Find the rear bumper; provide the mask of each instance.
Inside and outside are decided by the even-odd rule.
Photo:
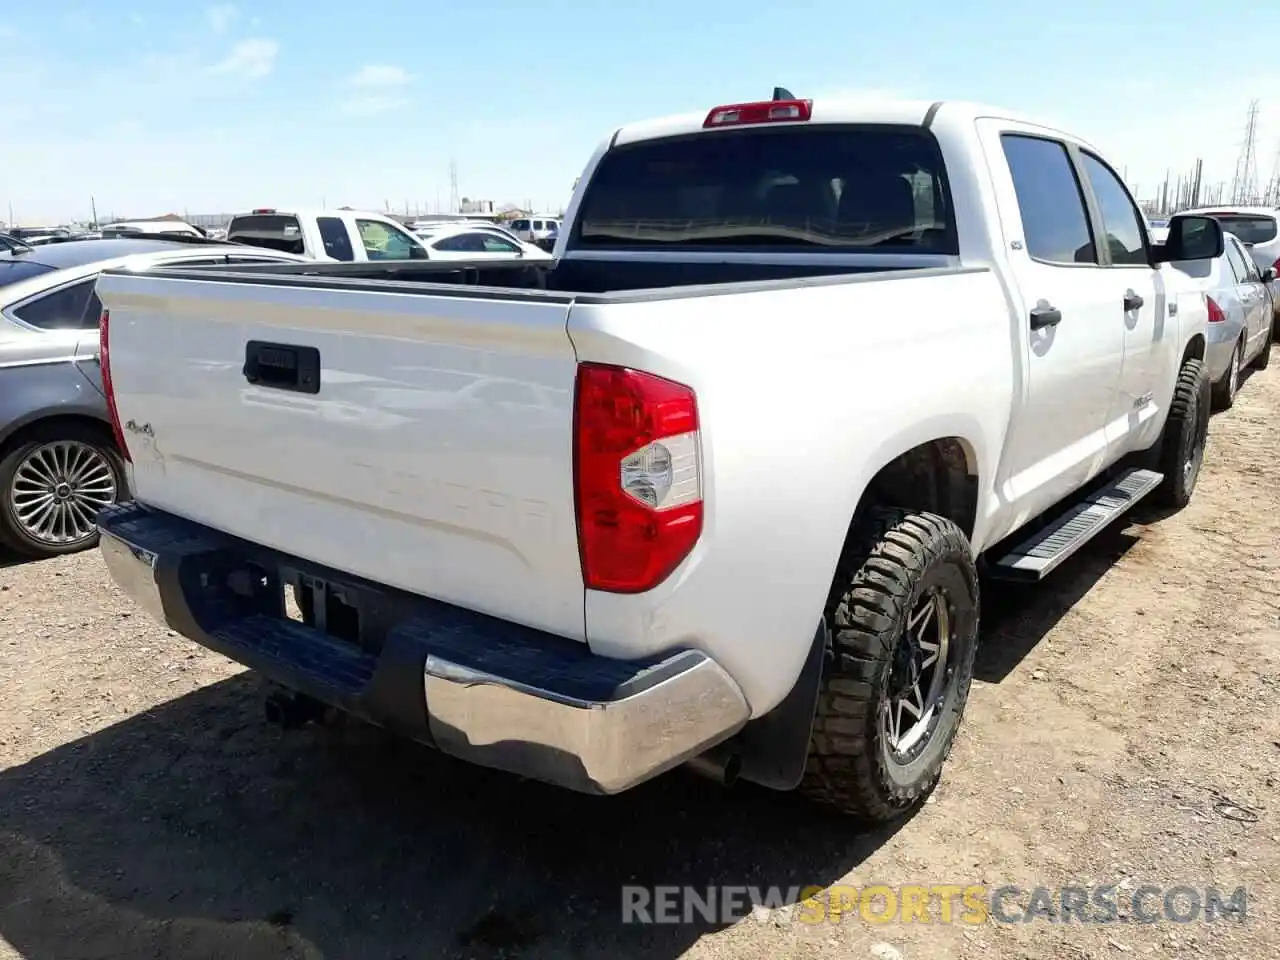
[[[750,710],[738,686],[717,663],[699,651],[685,650],[638,663],[592,655],[585,645],[444,604],[381,587],[240,541],[196,524],[134,504],[112,508],[100,515],[101,553],[115,582],[148,612],[174,630],[257,671],[280,684],[434,746],[462,759],[588,793],[617,793],[689,760],[737,732],[748,720]],[[333,609],[358,611],[359,629],[343,639],[285,616],[283,584],[318,582],[344,602]]]

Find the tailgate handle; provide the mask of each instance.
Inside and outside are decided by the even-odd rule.
[[[248,383],[263,387],[317,395],[320,389],[320,355],[317,348],[252,340],[246,343],[243,373]]]

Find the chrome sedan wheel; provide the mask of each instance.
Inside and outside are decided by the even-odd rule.
[[[51,548],[72,548],[93,539],[96,534],[96,517],[99,511],[117,502],[119,489],[116,472],[105,451],[89,443],[76,440],[59,440],[40,444],[31,448],[17,466],[8,491],[11,513],[22,534],[36,544]]]

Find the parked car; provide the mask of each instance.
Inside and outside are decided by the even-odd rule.
[[[41,245],[58,239],[71,236],[74,231],[64,227],[12,227],[7,232],[9,236],[33,246]]]
[[[96,512],[125,495],[125,477],[112,432],[98,364],[98,321],[102,309],[93,288],[98,273],[109,266],[132,272],[162,263],[190,267],[230,263],[257,264],[306,261],[300,257],[216,244],[201,245],[152,239],[113,239],[48,245],[0,258],[0,544],[26,555],[42,557],[77,551],[97,543]]]
[[[1187,215],[1214,217],[1225,231],[1234,234],[1247,250],[1260,272],[1270,268],[1276,278],[1268,283],[1271,292],[1276,330],[1280,334],[1280,225],[1280,211],[1270,207],[1231,207],[1215,206],[1186,211]]]
[[[433,260],[470,260],[509,259],[550,260],[551,255],[537,246],[522,242],[501,228],[493,227],[451,225],[434,231],[423,231],[418,234],[427,247],[429,258]]]
[[[104,363],[138,501],[101,515],[102,554],[115,581],[165,624],[295,692],[271,700],[271,717],[294,723],[332,704],[469,760],[587,792],[617,793],[687,761],[719,778],[803,791],[857,817],[890,820],[917,806],[937,782],[967,702],[979,623],[978,562],[995,576],[1038,580],[1148,493],[1173,510],[1190,502],[1202,465],[1208,421],[1207,311],[1199,283],[1165,262],[1220,257],[1223,231],[1212,218],[1175,217],[1167,244],[1151,246],[1143,217],[1113,165],[1082,139],[995,108],[961,104],[778,99],[620,127],[593,153],[571,203],[554,262],[281,265],[219,278],[174,268],[102,275]],[[450,405],[450,374],[465,388],[483,376],[496,382]]]
[[[102,226],[100,233],[103,238],[113,238],[123,236],[166,234],[179,234],[199,237],[204,235],[199,228],[182,221],[172,220],[143,220],[139,221],[119,221]]]
[[[1233,234],[1225,233],[1223,255],[1212,260],[1176,265],[1190,276],[1200,280],[1206,295],[1208,314],[1208,332],[1206,364],[1213,387],[1213,402],[1220,410],[1233,406],[1240,383],[1242,370],[1251,366],[1263,369],[1269,365],[1273,330],[1274,309],[1268,284],[1275,279],[1274,270],[1269,267],[1260,272],[1245,246]]]
[[[538,217],[534,218],[520,218],[510,221],[510,229],[522,241],[531,244],[548,251],[552,249],[559,234],[560,226],[559,220],[549,217]]]
[[[421,241],[394,219],[378,213],[344,210],[310,210],[282,211],[269,208],[259,208],[250,213],[235,216],[228,226],[227,240],[302,255],[316,260],[367,261],[426,259],[427,251]]]
[[[25,253],[35,248],[25,241],[8,234],[0,233],[0,256],[7,256],[16,253]]]

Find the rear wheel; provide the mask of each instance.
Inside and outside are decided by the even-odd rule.
[[[811,797],[861,819],[887,822],[908,813],[935,787],[958,730],[971,683],[979,614],[978,576],[966,535],[952,522],[940,516],[898,509],[875,509],[856,525],[839,569],[827,615],[831,638],[802,790]]]
[[[1242,343],[1238,341],[1234,346],[1227,370],[1220,381],[1212,386],[1212,399],[1214,407],[1221,410],[1226,410],[1232,407],[1238,391],[1241,375],[1243,351]]]
[[[1269,366],[1270,360],[1271,349],[1274,337],[1274,327],[1268,326],[1265,342],[1261,351],[1254,361],[1253,365],[1256,370],[1264,370]]]
[[[48,557],[77,552],[98,544],[96,516],[103,509],[127,497],[123,465],[111,442],[97,431],[80,425],[57,425],[31,432],[0,458],[0,540],[18,552],[31,557]]]

